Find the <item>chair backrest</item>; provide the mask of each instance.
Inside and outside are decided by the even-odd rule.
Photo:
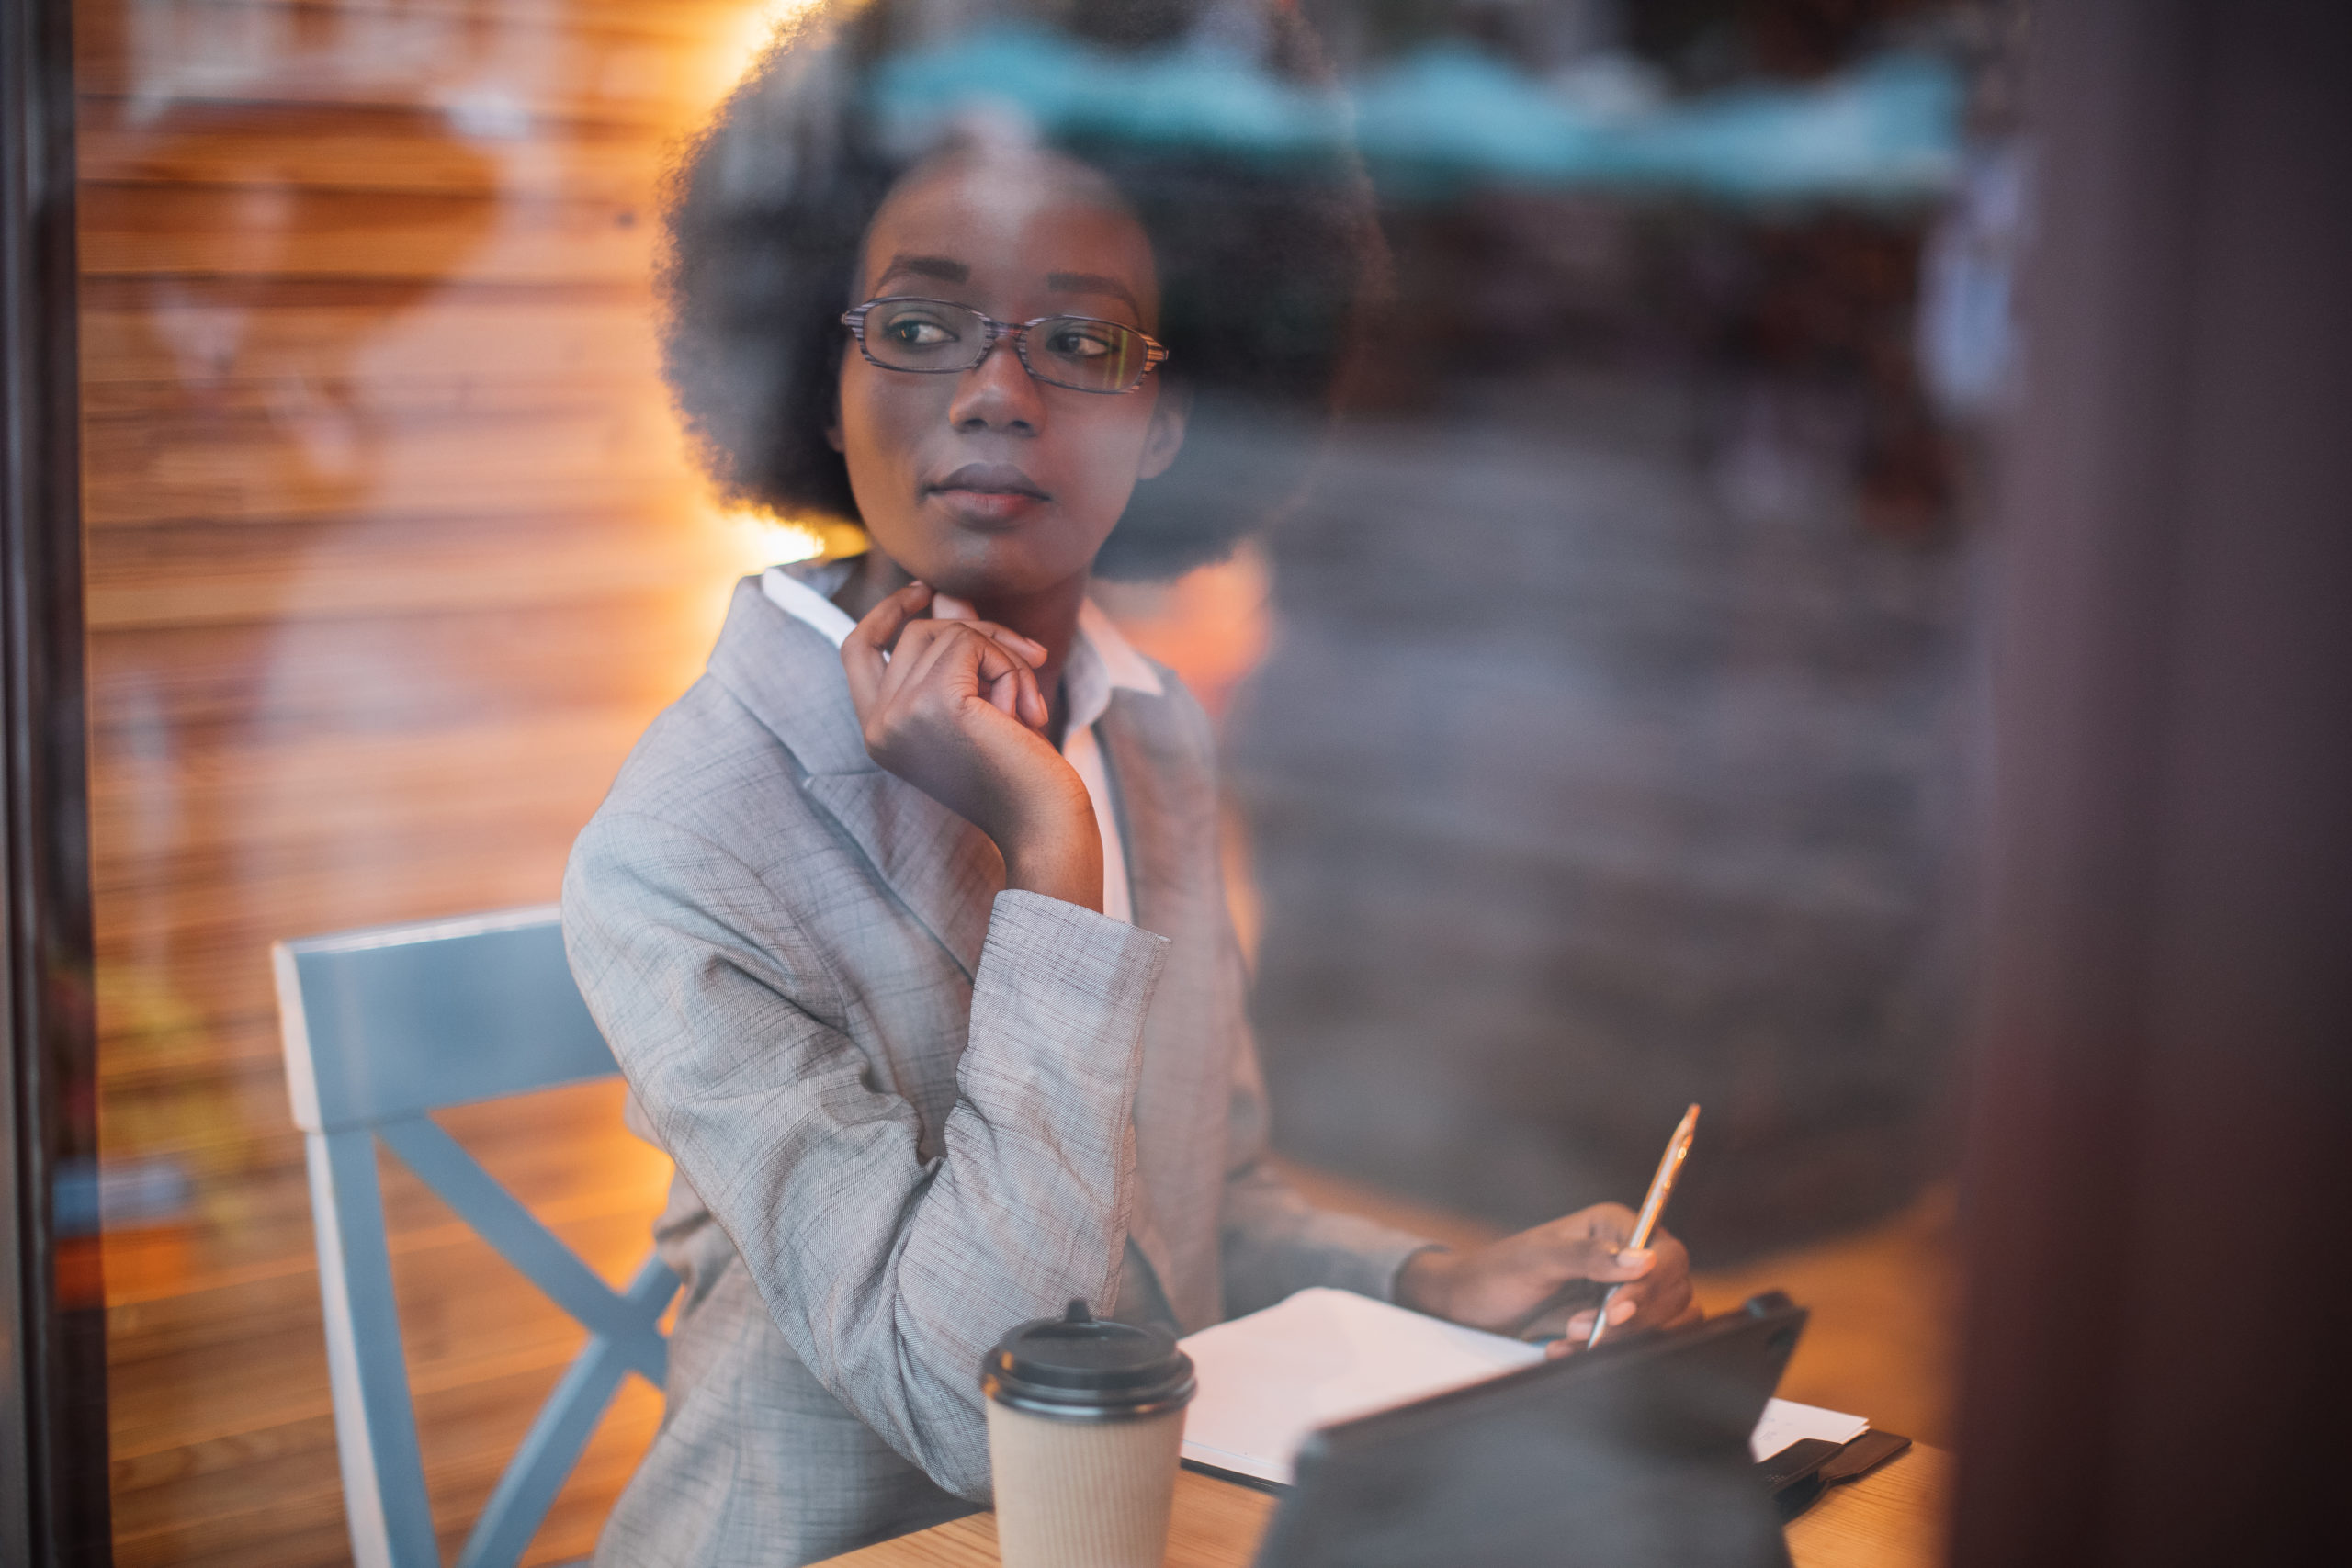
[[[608,1076],[617,1069],[569,973],[556,908],[549,906],[280,942],[273,947],[288,1086],[308,1156],[338,1442],[354,1555],[359,1568],[440,1568],[401,1342],[374,1145],[379,1138],[477,1232],[592,1335],[544,1406],[485,1506],[459,1558],[459,1568],[510,1568],[528,1543],[622,1378],[632,1370],[662,1385],[667,1349],[658,1325],[678,1282],[658,1258],[648,1257],[625,1291],[613,1292],[426,1114],[434,1109]]]

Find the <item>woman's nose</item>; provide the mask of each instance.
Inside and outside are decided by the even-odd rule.
[[[1005,430],[1033,435],[1042,428],[1045,412],[1040,390],[1008,338],[998,340],[978,365],[960,375],[950,410],[951,425],[960,430]]]

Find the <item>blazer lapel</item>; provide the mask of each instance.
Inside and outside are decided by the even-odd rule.
[[[984,833],[918,789],[878,768],[865,753],[838,653],[825,637],[768,601],[755,578],[739,582],[729,614],[710,661],[710,672],[783,742],[805,771],[801,787],[854,840],[893,893],[971,977],[977,971],[995,895],[1003,886],[1002,858]]]
[[[1175,943],[1148,1025],[1147,1048],[1135,1109],[1139,1190],[1131,1235],[1158,1275],[1168,1303],[1187,1332],[1209,1325],[1220,1315],[1214,1250],[1223,1162],[1203,1155],[1224,1145],[1228,1085],[1225,1060],[1203,1060],[1215,1043],[1204,964],[1215,962],[1220,899],[1214,785],[1199,747],[1187,743],[1174,701],[1120,690],[1098,727],[1119,802],[1136,923]]]
[[[1197,857],[1204,849],[1215,853],[1214,781],[1200,776],[1201,763],[1164,719],[1169,699],[1120,690],[1097,726],[1118,800],[1136,924],[1175,939],[1193,917],[1204,880]]]

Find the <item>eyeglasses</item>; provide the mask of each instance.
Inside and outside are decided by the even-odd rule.
[[[983,363],[1001,337],[1009,337],[1023,367],[1036,380],[1083,392],[1108,394],[1132,393],[1170,352],[1141,331],[1114,321],[1072,315],[1047,316],[1019,323],[1001,321],[968,307],[918,297],[887,297],[867,301],[842,315],[868,363],[886,369],[931,374],[961,373]]]

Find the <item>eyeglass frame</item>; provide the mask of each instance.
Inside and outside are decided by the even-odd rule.
[[[1043,316],[1018,323],[998,320],[975,308],[925,296],[886,296],[874,298],[843,313],[838,320],[850,330],[863,357],[876,367],[899,373],[941,375],[960,374],[980,367],[1000,342],[1009,337],[1024,372],[1042,383],[1089,395],[1125,396],[1139,390],[1151,372],[1170,357],[1170,351],[1151,335],[1128,323],[1064,312]],[[865,316],[876,307],[896,303],[926,303],[966,311],[978,318],[989,334],[971,364],[956,367],[919,367],[888,364],[876,357],[865,341]],[[1074,321],[1120,329],[1142,339],[1146,346],[1145,363],[1130,385],[1116,389],[1099,389],[1073,386],[1039,373],[1027,357],[1026,344],[1029,331],[1046,322]]]

